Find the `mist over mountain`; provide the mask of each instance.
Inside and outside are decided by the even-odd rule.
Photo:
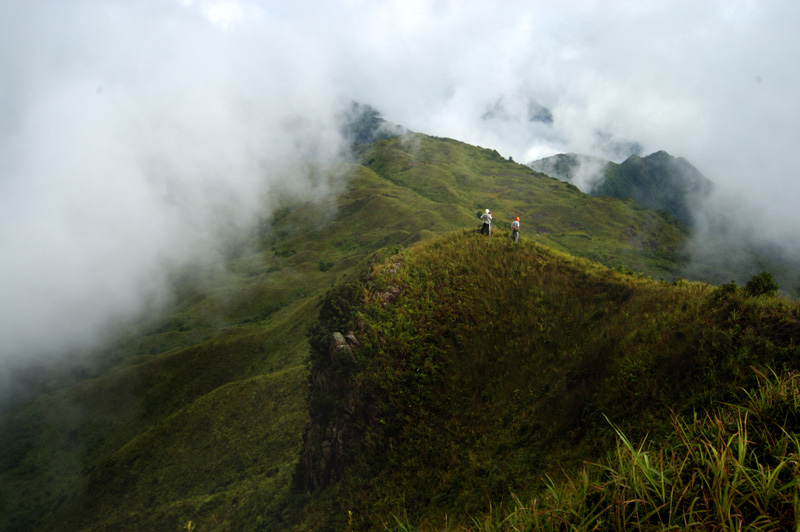
[[[496,131],[501,134],[493,144],[504,146],[503,138],[515,137],[532,146],[551,146],[546,151],[552,151],[555,146],[570,146],[569,138],[559,126],[562,122],[561,117],[548,107],[539,102],[535,97],[522,93],[500,95],[490,103],[480,115],[480,119],[486,126],[487,131]],[[611,128],[598,128],[586,133],[585,148],[591,152],[601,154],[608,159],[621,160],[631,155],[640,155],[644,147],[638,142],[629,140]],[[525,152],[538,152],[540,148],[530,148]],[[515,149],[511,155],[513,157],[520,153]]]
[[[281,530],[304,500],[293,490],[306,422],[311,328],[327,291],[358,280],[368,266],[414,243],[445,234],[458,243],[436,269],[488,311],[446,314],[443,305],[423,309],[424,323],[447,324],[450,318],[491,328],[521,304],[513,270],[561,275],[566,290],[546,294],[525,283],[525,309],[541,329],[525,329],[525,347],[549,349],[536,335],[563,330],[564,367],[547,390],[504,389],[491,422],[500,421],[521,396],[574,407],[564,420],[582,419],[582,403],[561,402],[559,392],[582,401],[596,381],[586,349],[601,348],[596,360],[609,360],[617,342],[654,338],[668,347],[698,337],[706,354],[691,371],[730,369],[741,384],[754,355],[789,365],[798,321],[788,302],[771,298],[768,304],[735,288],[763,270],[773,272],[785,295],[800,286],[798,129],[790,118],[800,114],[800,74],[786,65],[800,64],[799,3],[704,3],[687,0],[657,0],[632,6],[629,2],[500,1],[276,2],[265,0],[41,0],[0,3],[0,396],[9,399],[0,410],[0,530],[155,530],[240,528]],[[681,190],[661,203],[692,216],[692,228],[630,199],[582,194],[576,187],[515,164],[561,153],[589,153],[585,162],[617,161],[614,194],[637,189],[643,202],[664,196],[643,156],[621,170],[627,158],[660,149],[683,155],[715,185],[698,210]],[[541,428],[530,413],[524,423],[475,449],[477,459],[447,486],[483,486],[472,494],[508,493],[515,468],[495,470],[484,457],[539,441]],[[637,342],[615,370],[623,391],[648,383],[655,365],[666,370],[700,351],[662,353]],[[524,261],[495,261],[482,278],[486,293],[461,276],[493,249],[512,259],[504,233],[515,216],[522,217]],[[652,277],[639,330],[616,336],[631,285]],[[471,359],[530,363],[511,334],[501,353],[472,342]],[[691,330],[659,325],[661,298],[676,298],[672,284],[686,290],[687,306],[670,307]],[[475,212],[489,207],[495,214],[493,241],[474,240]],[[491,391],[514,366],[500,364],[476,373],[495,378],[476,387]],[[403,289],[385,276],[370,294],[388,303]],[[413,326],[400,315],[398,335],[371,343],[399,345]],[[449,403],[481,409],[492,397],[480,393]],[[529,475],[542,462],[520,450],[517,465]],[[582,439],[589,424],[571,424],[565,440]],[[573,256],[552,271],[536,257]],[[412,376],[425,375],[433,362],[420,353]],[[655,409],[663,405],[661,393],[638,389]],[[594,184],[590,163],[572,183]],[[729,284],[719,289],[686,282],[681,278]],[[337,529],[345,529],[345,507],[336,507]],[[467,264],[455,259],[461,249],[473,249]],[[569,314],[568,292],[583,313]],[[321,406],[349,406],[345,395]],[[437,340],[465,342],[442,333]]]
[[[632,11],[625,3],[600,4],[507,1],[499,5],[438,2],[343,3],[282,5],[258,0],[167,0],[163,2],[44,0],[35,3],[5,2],[0,5],[0,243],[0,331],[6,340],[0,360],[52,359],[64,350],[98,344],[110,326],[162,306],[170,300],[169,281],[175,271],[209,259],[219,265],[229,238],[256,225],[282,196],[292,194],[321,199],[339,190],[341,180],[321,181],[319,170],[353,144],[375,138],[376,124],[343,135],[341,121],[353,101],[369,103],[389,124],[486,147],[523,162],[562,152],[585,153],[609,159],[661,148],[684,156],[734,199],[723,202],[741,211],[731,225],[790,254],[800,248],[797,235],[795,131],[786,120],[797,108],[794,54],[796,6],[789,4],[701,4],[686,1],[654,2]]]
[[[673,157],[663,150],[643,157],[632,155],[619,164],[596,157],[574,154],[561,154],[529,163],[530,167],[562,180],[572,183],[593,196],[607,196],[621,198],[631,198],[642,206],[667,212],[690,226],[695,225],[694,214],[702,209],[707,202],[713,188],[712,183],[685,159]]]
[[[606,178],[598,183],[592,190],[593,195],[619,197],[631,197],[643,206],[663,210],[670,213],[689,225],[694,225],[694,212],[698,211],[707,200],[712,190],[712,183],[684,158],[675,158],[662,150],[644,157],[633,155],[619,165],[612,163],[606,168]]]
[[[690,260],[683,251],[689,236],[683,224],[628,199],[589,196],[570,185],[509,160],[495,150],[412,132],[356,146],[349,158],[310,178],[347,184],[322,200],[285,194],[262,223],[228,240],[221,266],[205,263],[170,278],[171,303],[120,329],[107,342],[82,353],[86,365],[44,369],[23,382],[30,392],[2,405],[0,427],[0,530],[170,530],[193,521],[222,532],[233,523],[266,530],[340,529],[350,500],[337,489],[357,493],[356,518],[364,527],[405,508],[414,516],[478,512],[488,496],[499,501],[509,489],[537,490],[540,475],[602,455],[612,440],[600,412],[628,421],[667,415],[664,403],[692,408],[748,379],[739,363],[793,359],[794,307],[777,305],[763,324],[763,305],[729,285],[723,289],[682,280]],[[741,326],[727,319],[733,306],[748,310],[748,346],[738,357],[715,350],[730,331],[711,325]],[[475,212],[488,208],[494,213],[493,236],[480,236]],[[523,228],[519,245],[508,238],[509,222],[519,215]],[[367,321],[353,317],[361,304],[369,302]],[[404,499],[398,484],[424,496]],[[347,462],[364,443],[363,461]],[[720,360],[707,375],[703,363]],[[419,463],[419,448],[433,453]],[[688,382],[698,386],[688,397]]]
[[[662,150],[644,157],[632,155],[619,164],[599,157],[571,153],[559,154],[529,163],[531,168],[575,185],[595,197],[630,198],[640,205],[668,213],[692,229],[684,250],[691,260],[685,272],[688,277],[721,283],[733,280],[743,283],[750,277],[762,271],[774,272],[786,294],[796,294],[800,286],[800,276],[796,272],[800,265],[800,258],[790,239],[775,239],[761,232],[762,226],[751,221],[760,215],[744,207],[744,201],[717,187],[686,159],[672,156]]]
[[[583,191],[590,194],[593,188],[600,182],[605,179],[605,170],[610,161],[601,157],[569,153],[564,154],[558,154],[528,163],[528,166],[535,170],[546,174],[559,180],[571,183]]]
[[[378,110],[367,104],[352,102],[342,115],[342,131],[344,138],[352,144],[359,145],[368,144],[380,140],[400,136],[410,131],[400,125],[390,123],[383,118]]]
[[[551,110],[541,104],[533,98],[529,97],[525,106],[526,111],[523,115],[524,119],[530,122],[539,122],[548,125],[553,125],[553,115]],[[519,115],[515,110],[506,109],[507,103],[505,97],[500,97],[480,116],[484,120],[510,120]]]
[[[176,270],[166,285],[170,299],[137,320],[127,320],[88,347],[62,351],[58,364],[28,364],[28,372],[12,371],[14,385],[5,389],[16,394],[0,411],[0,527],[28,529],[41,520],[43,530],[80,529],[111,521],[143,528],[185,512],[188,520],[204,515],[192,502],[195,494],[211,494],[228,514],[233,500],[242,497],[248,510],[238,518],[252,524],[266,520],[278,527],[299,456],[298,442],[308,415],[304,406],[309,348],[306,333],[317,314],[320,299],[328,289],[357,276],[379,255],[446,232],[467,230],[478,239],[475,211],[490,207],[495,217],[495,240],[504,242],[511,218],[521,217],[524,237],[616,267],[668,278],[676,276],[686,261],[680,254],[686,232],[654,212],[617,199],[593,198],[568,185],[508,160],[495,150],[420,134],[408,134],[358,146],[338,165],[306,175],[323,183],[347,183],[338,192],[319,199],[287,194],[262,213],[265,221],[222,241],[227,245],[218,260]],[[45,274],[30,271],[31,283]],[[51,482],[50,472],[57,471],[58,483]],[[228,437],[218,441],[223,424]],[[125,517],[117,513],[124,499]]]

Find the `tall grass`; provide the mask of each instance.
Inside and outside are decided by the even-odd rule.
[[[655,530],[754,531],[800,530],[800,432],[800,390],[800,375],[794,371],[781,375],[759,371],[759,387],[745,393],[742,404],[727,404],[715,412],[687,420],[675,416],[672,445],[662,450],[643,442],[636,446],[619,430],[616,449],[605,463],[589,465],[579,473],[559,482],[548,479],[546,490],[525,503],[515,496],[510,507],[494,507],[482,518],[473,520],[473,526],[465,528],[474,532],[527,531]]]

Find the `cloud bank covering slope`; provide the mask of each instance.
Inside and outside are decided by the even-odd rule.
[[[0,355],[4,359],[54,353],[90,344],[111,320],[132,317],[165,296],[169,273],[193,260],[208,260],[234,231],[246,228],[264,214],[271,194],[286,189],[303,195],[326,194],[327,184],[312,182],[302,170],[307,161],[323,164],[337,155],[341,140],[332,124],[338,104],[320,62],[303,59],[304,38],[291,28],[266,22],[233,33],[203,17],[203,11],[179,4],[147,2],[59,2],[5,3],[0,18],[2,141],[0,152]],[[277,52],[286,46],[296,55]]]
[[[170,271],[214,254],[229,233],[245,228],[263,215],[277,189],[320,196],[337,184],[312,182],[302,170],[309,159],[322,164],[337,157],[342,147],[334,119],[350,99],[374,105],[388,120],[418,131],[491,147],[522,162],[566,151],[615,158],[615,147],[635,140],[646,153],[661,149],[686,158],[729,195],[742,198],[740,218],[774,240],[797,247],[798,162],[792,152],[800,139],[794,123],[800,112],[800,38],[794,28],[800,8],[789,2],[597,1],[367,1],[147,0],[39,0],[0,3],[0,339],[0,360],[18,359],[92,344],[111,319],[130,318],[165,296]],[[552,120],[529,121],[531,98],[552,112]]]

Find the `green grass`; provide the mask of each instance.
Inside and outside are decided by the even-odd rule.
[[[504,234],[515,216],[521,217],[523,235],[536,236],[539,241],[576,255],[587,257],[612,266],[622,265],[655,277],[674,278],[688,262],[681,252],[686,236],[685,229],[654,211],[644,209],[629,200],[625,201],[613,198],[588,198],[575,187],[532,171],[526,166],[509,162],[494,152],[447,139],[430,139],[416,134],[402,139],[385,140],[365,148],[361,156],[378,175],[387,177],[394,183],[422,195],[453,206],[451,215],[460,227],[478,224],[474,212],[488,208],[492,210],[498,234]],[[442,191],[449,191],[442,198]]]
[[[285,371],[234,382],[220,387],[179,409],[131,440],[92,470],[86,478],[87,485],[79,498],[67,501],[65,508],[73,507],[74,511],[62,510],[58,526],[78,530],[89,525],[122,530],[129,521],[150,530],[169,529],[166,523],[192,519],[200,523],[216,522],[217,527],[235,527],[236,523],[221,518],[214,510],[224,504],[240,506],[240,519],[256,522],[280,514],[280,499],[288,488],[300,442],[297,432],[297,420],[303,418],[302,390],[296,387],[302,381],[303,367],[298,367]],[[95,507],[99,515],[112,516],[108,523],[98,523],[96,515],[85,515],[87,505]],[[126,500],[125,514],[119,517],[116,510],[121,496]],[[164,500],[161,494],[170,494],[170,499]]]
[[[742,392],[736,404],[721,405],[713,412],[691,418],[673,417],[674,430],[669,446],[659,448],[645,442],[635,445],[619,430],[616,450],[603,463],[590,465],[563,481],[549,480],[545,491],[525,504],[515,496],[507,506],[493,507],[484,517],[476,518],[468,529],[477,532],[513,531],[600,530],[797,530],[800,513],[800,484],[797,459],[800,452],[799,402],[797,393],[800,377],[795,371],[781,375],[758,372],[759,382],[754,390]],[[411,529],[406,519],[402,526]]]
[[[402,371],[418,387],[438,378],[429,407],[414,403],[423,415],[413,438],[433,429],[431,441],[455,467],[447,474],[417,463],[419,475],[377,476],[367,482],[374,492],[366,499],[387,511],[402,510],[400,492],[416,516],[429,502],[432,514],[462,503],[475,506],[515,485],[536,486],[533,477],[513,478],[520,467],[535,472],[548,465],[581,461],[552,453],[563,445],[565,431],[582,431],[585,402],[625,427],[623,403],[604,402],[593,376],[617,375],[603,384],[625,390],[632,381],[648,382],[652,360],[643,352],[620,361],[610,356],[617,343],[634,352],[642,349],[624,314],[666,308],[657,321],[665,324],[642,332],[665,345],[662,367],[681,363],[682,349],[706,322],[691,321],[696,316],[713,316],[717,328],[703,337],[708,344],[739,342],[750,330],[730,331],[728,316],[756,312],[746,300],[730,310],[702,306],[698,297],[712,289],[691,283],[669,286],[622,273],[629,270],[672,281],[687,263],[680,250],[687,234],[657,213],[625,201],[587,196],[570,186],[503,159],[496,152],[456,141],[413,134],[359,148],[356,161],[335,170],[343,188],[338,195],[312,204],[288,197],[272,200],[279,208],[250,233],[230,242],[224,267],[176,273],[173,305],[122,330],[110,345],[80,356],[87,361],[77,369],[31,375],[36,396],[3,410],[0,424],[0,530],[176,530],[191,520],[198,531],[243,529],[284,530],[300,514],[310,519],[334,506],[303,504],[320,496],[290,491],[309,414],[305,403],[310,347],[307,331],[317,319],[326,291],[357,278],[367,265],[405,247],[446,233],[437,256],[413,250],[399,273],[413,292],[402,292],[408,316],[397,316],[397,345],[379,358],[389,365],[400,346],[423,340],[432,347]],[[452,418],[444,428],[434,424],[438,407],[451,416],[458,408],[491,412],[482,437],[473,435],[481,419]],[[758,311],[776,334],[794,330],[784,311],[767,306]],[[496,231],[492,239],[477,239],[477,211],[489,207],[495,213]],[[712,357],[701,364],[724,385],[733,365]],[[416,488],[433,483],[454,487],[432,502],[414,495]],[[523,243],[513,248],[504,236],[508,223],[516,216],[521,216]],[[336,488],[343,498],[332,519],[346,519],[353,479]],[[362,383],[377,390],[394,390],[392,376],[377,372]],[[400,397],[389,394],[389,420],[407,420]],[[437,364],[436,353],[457,346],[464,359]],[[589,450],[614,438],[606,424],[596,440],[581,438]],[[510,466],[495,468],[494,455],[508,450]],[[387,310],[373,301],[373,322],[378,324]],[[379,269],[374,282],[392,284],[395,278]],[[484,259],[504,260],[480,277]],[[631,299],[640,283],[658,289]],[[534,356],[543,361],[534,375],[527,369]],[[712,392],[697,392],[694,403],[704,404]],[[567,253],[620,269],[612,272]],[[442,301],[432,301],[439,286],[448,286]],[[386,445],[385,435],[375,433],[375,445]],[[646,399],[657,406],[665,399],[657,395]],[[417,330],[422,315],[432,326]],[[353,523],[363,523],[364,512],[359,509]],[[683,368],[670,382],[681,384]],[[456,460],[461,445],[470,452]],[[564,391],[569,399],[555,409]],[[684,337],[670,336],[673,325]],[[585,357],[596,349],[597,361]],[[371,349],[379,344],[377,328]]]
[[[738,388],[756,385],[752,366],[767,364],[785,371],[797,367],[799,306],[778,298],[744,296],[743,292],[687,282],[668,283],[612,270],[525,239],[519,244],[466,232],[453,234],[419,245],[374,267],[365,278],[360,299],[358,287],[331,294],[330,307],[341,311],[323,314],[313,342],[312,375],[329,375],[321,386],[312,376],[311,414],[319,429],[311,439],[316,467],[334,480],[311,504],[310,516],[298,529],[341,530],[348,510],[356,516],[354,530],[370,530],[391,524],[391,515],[402,515],[426,528],[449,517],[454,526],[464,526],[474,516],[512,502],[511,494],[536,494],[563,488],[545,479],[580,469],[585,460],[600,460],[624,433],[623,447],[639,461],[642,449],[625,442],[645,440],[663,447],[673,431],[672,415],[691,416],[735,395]],[[359,342],[350,355],[331,357],[326,340],[333,330],[354,330]],[[345,435],[347,452],[322,463],[326,427]]]

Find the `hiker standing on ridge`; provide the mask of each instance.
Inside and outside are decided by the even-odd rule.
[[[480,232],[481,234],[485,234],[491,236],[491,226],[492,216],[489,209],[487,208],[484,213],[480,217],[483,222]]]
[[[511,224],[511,231],[510,238],[515,242],[519,242],[519,236],[520,226],[519,217],[515,217],[515,220]]]

